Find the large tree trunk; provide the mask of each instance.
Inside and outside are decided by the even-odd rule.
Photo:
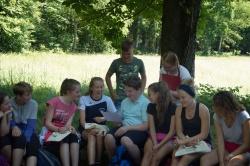
[[[194,63],[195,57],[196,35],[196,30],[201,4],[201,0],[164,0],[163,5],[162,29],[161,40],[161,55],[163,56],[167,51],[171,51],[176,52],[179,58],[180,64],[184,65],[190,72],[193,77],[194,75]]]

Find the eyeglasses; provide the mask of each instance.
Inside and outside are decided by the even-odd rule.
[[[176,66],[168,67],[164,66],[165,71],[169,73],[175,73],[179,70],[178,69]]]

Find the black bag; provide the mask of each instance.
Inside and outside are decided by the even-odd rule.
[[[61,164],[57,157],[53,154],[43,149],[39,149],[38,151],[37,162],[37,166],[61,166]]]

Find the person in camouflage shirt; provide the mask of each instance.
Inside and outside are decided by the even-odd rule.
[[[108,70],[105,78],[111,97],[113,100],[118,110],[119,110],[121,102],[126,96],[125,92],[124,91],[124,81],[126,81],[129,77],[134,76],[138,76],[140,73],[140,75],[142,82],[142,90],[143,92],[146,84],[146,74],[144,64],[142,60],[137,58],[133,56],[133,42],[129,40],[124,40],[121,47],[122,50],[121,57],[117,59],[114,60],[111,64]],[[116,90],[114,90],[114,89],[111,82],[111,76],[115,73],[116,75]]]

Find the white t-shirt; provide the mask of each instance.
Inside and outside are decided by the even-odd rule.
[[[192,78],[189,72],[184,66],[180,65],[179,64],[179,69],[181,82],[183,80],[187,80],[192,79]],[[165,67],[161,67],[160,71],[160,75],[163,74],[167,74],[167,73],[164,68]],[[177,72],[176,77],[178,74]]]
[[[94,123],[95,121],[94,122],[93,118],[98,117],[102,117],[101,111],[104,112],[115,112],[117,111],[111,98],[107,96],[103,95],[100,100],[96,100],[92,99],[90,95],[86,96],[84,96],[80,97],[79,102],[79,107],[80,111],[85,111],[85,115],[86,115],[85,119],[87,123]]]
[[[111,112],[115,112],[117,111],[111,98],[105,95],[104,94],[100,100],[94,100],[88,95],[89,96],[84,96],[80,97],[79,102],[79,109],[82,110],[86,110],[86,107],[89,107],[97,105],[103,103],[105,103],[107,107],[107,111]]]

